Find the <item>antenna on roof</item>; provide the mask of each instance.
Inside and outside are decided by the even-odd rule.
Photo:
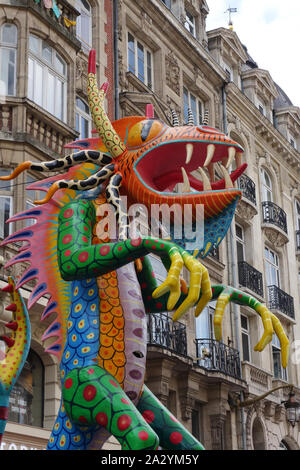
[[[229,19],[228,25],[230,30],[233,30],[233,25],[231,15],[232,13],[236,13],[238,11],[237,8],[232,8],[231,9],[230,4],[228,8],[224,13],[227,13],[228,11]]]

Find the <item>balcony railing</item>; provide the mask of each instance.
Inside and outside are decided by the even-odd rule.
[[[178,354],[186,356],[187,354],[187,344],[186,327],[183,323],[179,322],[174,323],[168,315],[164,313],[157,314],[153,314],[148,316],[148,345],[157,345],[170,350]]]
[[[238,263],[239,284],[250,289],[258,295],[263,296],[263,280],[262,273],[257,270],[252,266],[244,261]]]
[[[255,184],[251,178],[244,174],[242,174],[238,180],[238,186],[239,188],[242,192],[243,196],[255,205],[256,205],[256,189]]]
[[[300,230],[297,230],[296,233],[296,249],[300,251]]]
[[[278,310],[293,319],[295,318],[294,307],[294,301],[292,297],[275,285],[271,285],[273,286],[268,286],[268,308]]]
[[[196,345],[197,365],[210,371],[219,372],[240,379],[241,375],[240,358],[239,351],[213,339],[196,339]]]
[[[287,221],[286,214],[283,209],[282,209],[274,203],[269,201],[265,201],[263,202],[262,203],[262,208],[263,222],[275,225],[285,232],[286,234],[288,233],[287,226]]]

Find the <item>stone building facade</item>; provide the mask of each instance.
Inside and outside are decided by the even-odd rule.
[[[273,80],[270,72],[260,69],[234,31],[222,28],[207,32],[205,25],[209,9],[205,0],[121,0],[117,1],[97,0],[59,1],[58,6],[61,11],[59,18],[41,2],[30,0],[0,0],[0,48],[10,50],[13,75],[4,74],[0,102],[0,148],[1,172],[8,171],[18,163],[27,160],[47,160],[65,152],[63,145],[91,131],[86,94],[87,54],[91,46],[97,50],[99,84],[107,79],[111,84],[106,103],[109,116],[144,115],[146,104],[153,104],[156,117],[171,124],[171,109],[176,110],[181,124],[186,122],[187,109],[192,108],[196,123],[201,123],[205,110],[209,110],[210,125],[222,130],[243,146],[247,170],[239,182],[243,195],[229,233],[218,249],[204,260],[213,283],[223,283],[239,287],[266,303],[282,322],[293,346],[300,338],[296,326],[299,321],[300,223],[299,151],[300,147],[300,111]],[[287,389],[280,390],[242,410],[232,405],[232,397],[256,397],[279,385],[294,383],[296,396],[300,402],[300,372],[292,353],[286,371],[280,367],[280,349],[275,340],[261,354],[252,350],[262,334],[261,319],[247,307],[228,306],[223,323],[223,342],[214,341],[212,322],[215,304],[211,303],[196,321],[192,311],[174,325],[166,313],[149,318],[146,384],[192,433],[199,438],[207,449],[300,449],[299,423],[291,427],[281,402],[289,397]],[[38,321],[44,306],[42,299],[31,311],[33,326],[32,352],[29,365],[34,382],[34,399],[27,397],[29,410],[40,401],[40,412],[25,420],[26,398],[16,391],[11,404],[11,419],[7,427],[5,448],[44,448],[59,405],[60,395],[57,362],[45,353],[41,338],[44,328]],[[2,219],[25,208],[36,198],[25,189],[27,175],[21,175],[13,184],[0,187]],[[61,94],[56,96],[54,109],[48,100],[46,90],[33,80],[40,74],[48,84],[55,83]],[[0,332],[4,321],[9,319],[5,307],[8,299],[2,293]],[[17,248],[0,248],[2,266]],[[159,280],[165,275],[162,265],[153,256],[153,264]],[[4,286],[7,273],[2,267],[0,283]],[[219,177],[214,168],[209,177]],[[77,22],[76,26],[69,24],[64,18]],[[23,289],[24,298],[28,298],[29,292]],[[108,447],[117,448],[113,440]],[[119,21],[114,29],[113,18]],[[27,387],[28,397],[33,390]],[[3,229],[2,238],[8,233]]]

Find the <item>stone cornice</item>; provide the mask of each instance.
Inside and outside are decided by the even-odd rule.
[[[300,155],[288,141],[273,125],[267,118],[263,116],[247,96],[243,94],[235,84],[231,82],[226,86],[227,94],[227,100],[229,111],[232,115],[236,113],[251,130],[253,135],[261,137],[265,143],[272,147],[275,151],[290,167],[294,171],[300,172]]]

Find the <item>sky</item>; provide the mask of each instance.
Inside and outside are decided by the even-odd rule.
[[[240,40],[247,47],[248,52],[261,69],[268,70],[273,79],[285,92],[295,106],[300,106],[300,59],[299,55],[300,41],[300,0],[206,0],[210,10],[207,19],[207,30],[223,27],[228,27],[228,13],[224,13],[229,7],[238,9],[237,13],[232,14],[233,27]]]

